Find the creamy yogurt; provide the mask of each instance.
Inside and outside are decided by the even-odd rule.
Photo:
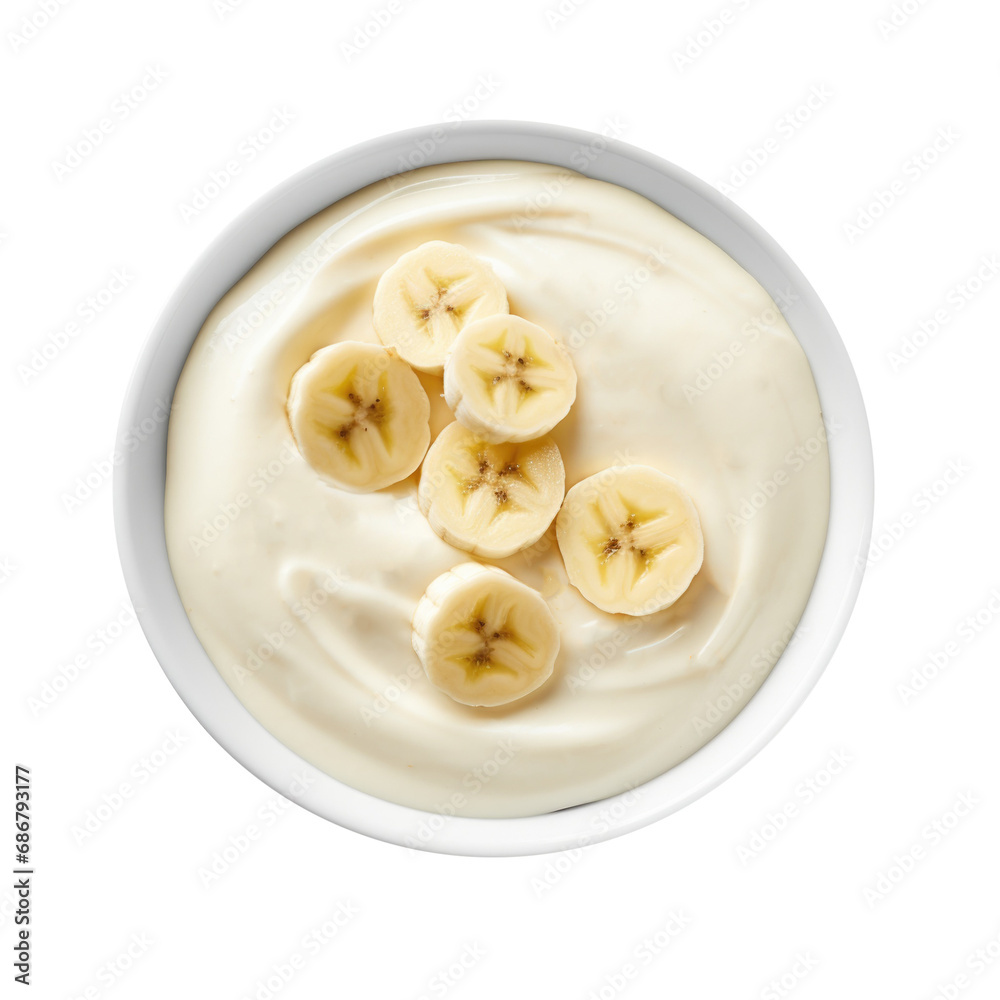
[[[172,570],[191,623],[215,666],[249,711],[278,739],[325,773],[375,796],[433,812],[498,817],[538,814],[614,795],[666,771],[712,738],[747,703],[795,632],[822,555],[829,513],[829,462],[819,400],[806,356],[768,293],[721,249],[635,192],[546,165],[492,160],[426,168],[371,186],[322,211],[282,239],[220,300],[197,337],[178,384],[169,429],[165,528]],[[671,608],[640,619],[600,612],[569,585],[553,535],[497,564],[544,594],[562,628],[562,647],[552,680],[535,693],[500,709],[467,708],[430,686],[410,646],[410,617],[432,579],[469,557],[435,535],[415,505],[417,474],[393,487],[361,496],[327,486],[296,452],[284,403],[292,375],[319,348],[346,338],[376,343],[370,307],[378,277],[404,252],[433,238],[462,244],[489,262],[508,290],[511,311],[547,328],[570,349],[580,379],[571,415],[553,431],[566,465],[567,487],[616,463],[650,464],[684,483],[700,511],[706,561],[687,593]],[[451,421],[438,377],[419,376],[432,401],[432,435]]]

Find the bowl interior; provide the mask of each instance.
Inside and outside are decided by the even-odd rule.
[[[250,207],[212,243],[172,296],[140,356],[122,411],[118,444],[123,460],[116,470],[114,488],[116,532],[125,579],[145,635],[171,683],[200,722],[232,756],[277,791],[339,825],[394,843],[446,853],[473,855],[518,855],[562,850],[610,838],[675,812],[733,774],[770,740],[802,702],[833,655],[857,597],[870,540],[873,508],[873,463],[870,434],[860,390],[846,350],[829,315],[799,269],[757,224],[712,188],[664,160],[604,136],[553,126],[512,122],[482,122],[431,126],[385,136],[329,157],[298,174]],[[472,819],[427,813],[375,798],[317,771],[272,736],[246,710],[211,663],[187,619],[170,571],[164,529],[167,413],[188,352],[207,315],[224,293],[285,233],[335,201],[371,183],[415,166],[484,159],[513,159],[549,163],[630,188],[669,211],[724,249],[780,303],[811,364],[827,426],[831,469],[831,511],[825,552],[796,637],[741,713],[711,741],[675,768],[621,796],[538,816],[508,819]]]

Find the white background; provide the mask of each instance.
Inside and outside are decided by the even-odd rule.
[[[997,652],[1000,647],[996,444],[999,281],[990,256],[1000,252],[997,119],[999,9],[988,0],[908,0],[892,26],[892,0],[734,0],[665,5],[648,0],[566,0],[560,17],[550,0],[402,0],[362,51],[344,49],[383,0],[184,0],[155,4],[117,0],[6,2],[0,15],[0,91],[3,95],[0,220],[3,305],[0,417],[4,431],[0,589],[4,641],[3,774],[17,761],[33,767],[34,989],[41,998],[290,997],[762,997],[996,997],[1000,991],[1000,816]],[[370,841],[282,803],[203,732],[168,684],[130,616],[115,548],[108,463],[125,385],[143,341],[180,276],[221,229],[265,190],[315,160],[369,137],[454,116],[543,120],[600,131],[617,122],[624,139],[723,185],[803,267],[841,328],[869,405],[877,463],[876,554],[845,639],[817,690],[779,736],[740,773],[680,815],[580,854],[488,860],[434,856]],[[208,886],[198,873],[253,825],[261,836]],[[11,976],[12,896],[6,876],[0,884],[4,994]],[[241,168],[195,215],[181,211],[229,160]],[[675,912],[686,925],[664,948],[644,946]],[[69,151],[108,118],[102,141],[74,166]],[[321,929],[341,905],[354,914],[332,939]],[[0,840],[2,869],[13,866],[12,815]],[[279,133],[260,133],[278,110],[293,120]],[[65,344],[27,376],[36,351]],[[90,478],[92,495],[71,504],[78,480]],[[914,674],[930,679],[917,695],[904,690]],[[86,303],[113,282],[99,313]]]

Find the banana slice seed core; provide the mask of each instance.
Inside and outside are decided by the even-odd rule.
[[[416,374],[397,355],[380,346],[356,341],[341,341],[317,350],[292,378],[285,406],[291,432],[302,457],[330,484],[351,492],[373,492],[408,477],[422,461],[429,443],[429,400]]]
[[[516,671],[503,662],[498,651],[498,646],[502,649],[503,644],[510,641],[514,634],[506,621],[498,625],[490,625],[484,613],[474,613],[466,623],[464,627],[477,637],[479,644],[470,652],[459,657],[458,662],[465,668],[470,679],[474,680],[487,671],[496,671],[516,676]]]
[[[493,707],[508,704],[536,690],[551,677],[560,645],[560,628],[551,610],[539,593],[499,568],[472,562],[458,565],[431,582],[415,610],[412,622],[412,642],[429,682],[456,701],[473,707]]]
[[[669,546],[670,542],[644,542],[637,535],[637,529],[652,522],[641,522],[635,514],[629,514],[626,520],[618,525],[617,531],[597,540],[594,547],[601,561],[601,572],[602,580],[607,580],[611,560],[619,556],[619,560],[629,556],[633,562],[631,577],[633,585],[649,572],[656,560]]]
[[[557,540],[569,580],[591,604],[607,612],[642,616],[667,608],[683,594],[701,568],[704,557],[704,542],[698,510],[682,485],[664,473],[649,466],[635,465],[610,468],[581,481],[569,490],[556,522]]]
[[[432,344],[449,344],[464,325],[466,315],[477,306],[484,296],[481,294],[466,297],[467,289],[474,281],[472,274],[465,274],[452,278],[445,278],[425,268],[422,273],[421,288],[413,282],[407,283],[404,294],[409,307],[418,318],[418,329]]]
[[[507,462],[498,467],[493,465],[485,451],[478,453],[478,474],[465,480],[462,493],[467,497],[482,489],[492,492],[496,508],[493,514],[494,519],[507,507],[512,509],[518,506],[511,494],[513,482],[522,483],[527,482],[519,463]]]
[[[392,449],[392,439],[389,428],[393,412],[388,399],[388,388],[385,376],[381,376],[375,391],[379,394],[373,397],[358,386],[353,373],[343,384],[322,389],[321,395],[328,398],[338,411],[349,410],[346,416],[338,415],[332,419],[328,414],[314,418],[313,422],[318,432],[329,437],[353,460],[357,460],[357,455],[351,439],[356,431],[367,433],[370,427],[376,431],[386,449]]]
[[[444,373],[444,396],[460,423],[494,443],[526,441],[544,435],[566,416],[576,396],[577,376],[568,352],[543,328],[521,317],[505,314],[484,317],[469,324],[458,334],[447,357]]]

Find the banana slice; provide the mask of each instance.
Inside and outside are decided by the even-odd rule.
[[[509,312],[505,289],[489,265],[460,245],[432,240],[405,254],[381,276],[374,297],[374,324],[376,332],[384,345],[395,348],[401,357],[416,369],[433,374],[442,374],[446,355],[455,338],[466,325],[481,317]]]
[[[288,419],[297,445],[305,460],[322,476],[340,489],[359,493],[377,490],[409,477],[419,465],[428,449],[430,403],[416,375],[406,363],[381,346],[356,342],[340,342],[317,351],[293,377],[287,402]]]
[[[492,707],[515,701],[540,687],[551,676],[560,646],[559,626],[542,596],[501,569],[470,562],[457,566],[435,579],[419,602],[412,621],[412,644],[431,683],[456,701],[469,706]]]
[[[497,315],[473,321],[455,339],[444,367],[444,396],[459,422],[491,442],[521,442],[546,434],[567,415],[576,397],[577,376],[568,352],[541,327],[519,316]]]
[[[545,533],[559,509],[565,490],[565,472],[558,446],[548,437],[522,443],[492,444],[453,421],[438,436],[424,459],[418,491],[418,504],[434,531],[453,546],[490,558],[501,558],[533,544]]]
[[[558,542],[570,582],[593,604],[604,611],[640,616],[671,606],[685,591],[702,565],[704,547],[699,515],[690,497],[676,480],[649,466],[633,465],[608,469],[576,484],[568,492],[556,522]]]

